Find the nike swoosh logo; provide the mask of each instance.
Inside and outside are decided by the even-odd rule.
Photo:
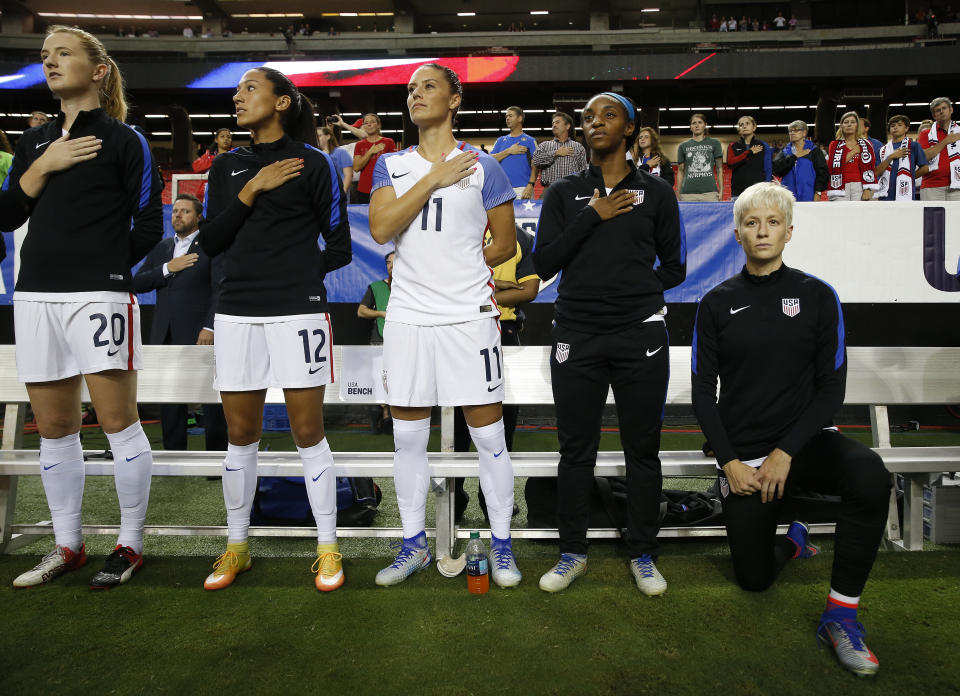
[[[35,149],[40,149],[38,148],[42,147],[52,141],[49,140],[42,143],[35,145]]]
[[[322,367],[314,368],[310,368],[308,372],[312,375],[320,371],[324,367],[320,366]]]
[[[313,476],[311,481],[316,482],[322,477],[325,472],[326,474],[327,469],[324,469],[321,473],[314,477]]]
[[[405,172],[403,173],[395,173],[391,174],[392,178],[400,178],[409,174],[409,172]]]
[[[139,457],[144,453],[142,452],[137,455],[133,457],[127,457],[125,461],[130,462],[138,458]]]
[[[119,348],[115,349],[117,350],[112,351],[112,352],[108,350],[108,357],[111,356],[115,355],[119,352]]]
[[[502,385],[497,385],[493,387],[488,387],[488,392],[492,392],[500,387]]]
[[[648,348],[646,351],[646,357],[650,357],[654,355],[660,351],[663,347],[662,345],[655,350],[651,351]]]
[[[586,200],[591,198],[593,197],[589,195],[587,196],[575,196],[575,200],[579,201],[580,200]]]
[[[243,469],[243,467],[237,468],[233,468],[233,469],[229,467],[225,467],[226,471],[234,472],[237,471],[242,471]]]
[[[504,449],[501,449],[500,451],[494,454],[495,458],[500,456],[504,451]]]
[[[731,314],[729,315],[734,315],[750,307],[750,305],[749,305],[736,309],[730,308],[729,313]]]
[[[235,176],[244,172],[248,171],[248,169],[242,169],[244,170],[232,171],[232,172],[231,176]]]
[[[401,448],[396,448],[395,451],[395,453],[401,451]]]
[[[59,465],[62,462],[58,462],[58,463],[48,466],[45,465],[43,468],[44,471],[47,471]]]

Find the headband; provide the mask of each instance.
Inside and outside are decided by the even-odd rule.
[[[630,121],[635,121],[635,111],[634,107],[630,101],[622,95],[612,92],[605,92],[601,95],[616,99],[624,108]]]

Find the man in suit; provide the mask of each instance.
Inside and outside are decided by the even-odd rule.
[[[220,256],[211,259],[200,248],[198,227],[202,214],[202,203],[191,194],[179,194],[174,203],[170,219],[176,236],[164,239],[153,248],[134,277],[134,289],[139,293],[157,290],[155,313],[149,339],[151,344],[182,345],[213,345],[213,321],[222,273]],[[168,450],[187,450],[187,405],[165,405],[160,408],[164,448]],[[208,403],[204,408],[207,450],[227,450],[227,437],[222,405]]]

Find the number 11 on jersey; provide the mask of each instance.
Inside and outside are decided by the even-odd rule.
[[[442,197],[437,197],[429,200],[422,210],[421,221],[421,230],[427,231],[428,227],[428,216],[431,203],[436,207],[435,231],[440,232],[441,230],[442,218]]]

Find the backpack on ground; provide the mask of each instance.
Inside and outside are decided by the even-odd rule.
[[[314,520],[303,477],[259,477],[251,515],[251,524],[260,525],[295,526],[316,526]],[[337,526],[372,526],[383,493],[371,477],[336,477]]]

